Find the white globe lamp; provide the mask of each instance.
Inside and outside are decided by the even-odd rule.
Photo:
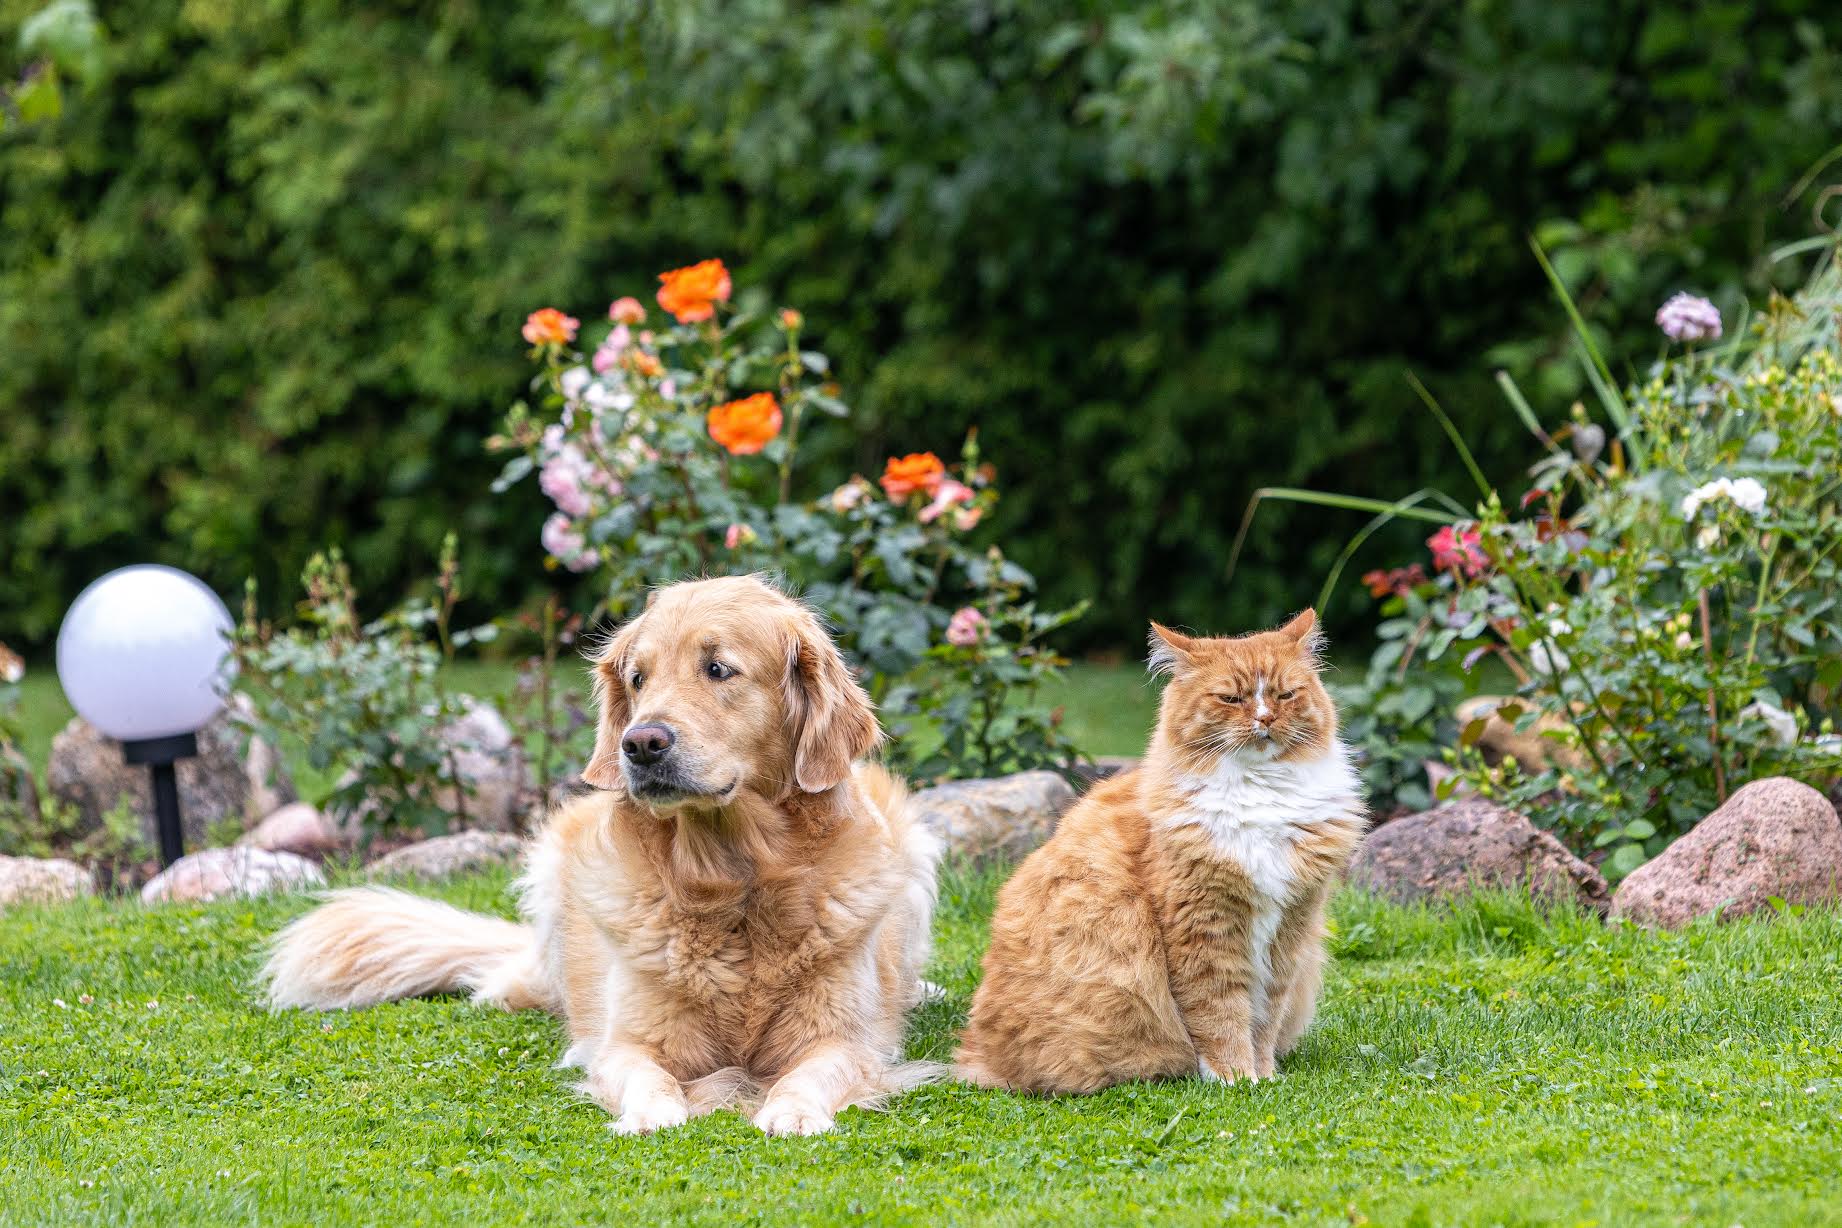
[[[126,762],[150,765],[161,858],[168,865],[184,854],[175,761],[197,754],[196,732],[220,711],[232,620],[223,602],[197,578],[175,568],[140,564],[113,571],[91,583],[70,607],[60,628],[56,647],[57,670],[64,693],[80,715],[104,734],[122,742]]]

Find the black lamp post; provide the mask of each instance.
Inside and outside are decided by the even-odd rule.
[[[182,822],[176,772],[176,760],[197,755],[197,742],[195,733],[185,733],[161,738],[124,740],[122,746],[125,762],[131,765],[147,764],[151,767],[152,795],[162,865],[170,865],[184,855]]]

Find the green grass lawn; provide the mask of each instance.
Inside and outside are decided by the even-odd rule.
[[[1489,897],[1450,913],[1401,910],[1347,895],[1336,910],[1338,963],[1317,1025],[1275,1082],[1222,1088],[1194,1081],[1121,1087],[1088,1099],[1039,1100],[946,1085],[916,1091],[882,1113],[847,1111],[831,1136],[770,1141],[730,1113],[658,1137],[621,1139],[551,1064],[562,1049],[558,1022],[437,999],[327,1016],[265,1013],[248,986],[262,942],[306,903],[296,898],[153,910],[102,900],[0,915],[0,1214],[4,1223],[846,1223],[1352,1223],[1403,1224],[1842,1224],[1842,916],[1828,912],[1665,935],[1533,914],[1527,905]],[[944,1058],[973,986],[995,879],[948,875],[932,972],[950,998],[919,1013],[910,1036],[913,1055]],[[442,888],[456,902],[506,911],[505,878],[495,875]]]

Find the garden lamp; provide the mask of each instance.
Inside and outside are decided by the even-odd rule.
[[[223,703],[219,688],[232,622],[224,603],[196,577],[163,565],[136,565],[115,570],[92,582],[70,607],[59,630],[56,651],[57,671],[63,690],[77,712],[106,736],[120,740],[127,764],[149,764],[161,859],[168,866],[184,854],[175,762],[198,753],[196,731],[218,713]]]

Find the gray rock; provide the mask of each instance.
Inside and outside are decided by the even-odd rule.
[[[1143,762],[1139,756],[1099,756],[1090,761],[1077,765],[1074,770],[1084,789],[1102,781],[1135,769]]]
[[[451,825],[472,830],[506,832],[522,830],[544,800],[536,796],[531,771],[504,717],[489,702],[462,695],[463,714],[430,733],[452,752],[454,773],[467,787],[464,791],[447,785],[435,793],[435,802],[452,817]],[[337,816],[340,832],[349,842],[359,840],[374,811],[368,802]],[[350,785],[352,777],[341,780],[341,789]]]
[[[88,870],[70,860],[0,856],[0,910],[21,903],[53,903],[93,894],[94,883]]]
[[[295,802],[277,809],[237,841],[239,846],[292,853],[307,857],[324,857],[340,850],[344,845],[338,827],[311,805],[303,802]]]
[[[523,855],[525,840],[510,833],[463,832],[420,841],[392,852],[371,863],[365,873],[374,878],[408,876],[440,878],[487,868],[517,863]]]
[[[913,816],[942,839],[948,855],[977,861],[991,859],[1018,860],[1044,842],[1053,832],[1060,815],[1075,801],[1075,792],[1062,777],[1050,771],[1031,771],[997,778],[957,781],[914,792],[911,802]]]
[[[185,840],[190,847],[204,844],[211,829],[228,821],[242,829],[295,797],[293,785],[273,749],[249,733],[240,720],[241,704],[233,702],[233,707],[212,720],[198,735],[199,755],[179,761],[176,768]],[[52,797],[75,808],[80,820],[73,834],[77,839],[103,828],[103,816],[124,799],[141,819],[143,833],[149,845],[157,845],[148,767],[125,764],[120,745],[80,718],[74,718],[53,740],[47,771],[47,786]]]
[[[1769,910],[1774,896],[1790,904],[1813,904],[1842,898],[1842,825],[1835,808],[1821,792],[1789,778],[1772,777],[1747,784],[1661,854],[1623,879],[1612,902],[1612,914],[1646,924],[1677,928],[1697,918],[1717,914],[1723,920]]]
[[[143,903],[182,902],[202,902],[233,896],[248,897],[284,891],[313,889],[325,885],[325,878],[315,863],[291,853],[244,847],[207,849],[181,858],[143,886],[141,896]]]
[[[1524,889],[1550,903],[1571,902],[1602,914],[1608,905],[1608,889],[1600,874],[1519,813],[1479,798],[1465,798],[1426,812],[1397,819],[1371,831],[1352,863],[1348,878],[1353,885],[1400,902],[1446,898],[1483,888],[1504,887]]]

